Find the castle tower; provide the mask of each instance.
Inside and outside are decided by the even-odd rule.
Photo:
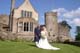
[[[49,38],[47,38],[51,41],[57,41],[58,32],[58,28],[57,17],[57,12],[49,12],[45,13],[45,24],[49,34]]]
[[[11,6],[10,11],[9,22],[9,31],[12,31],[12,27],[13,21],[13,17],[15,5],[15,0],[11,0]]]

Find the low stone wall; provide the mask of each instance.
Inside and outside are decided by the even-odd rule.
[[[8,31],[0,30],[0,40],[5,41],[6,40],[17,41],[21,40],[19,41],[23,40],[21,41],[33,41],[34,37],[34,36],[27,35],[29,36],[26,35],[13,33]]]

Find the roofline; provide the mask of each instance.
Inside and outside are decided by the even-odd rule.
[[[29,0],[29,2],[30,4],[36,13],[38,13],[38,12],[33,6]],[[16,8],[14,8],[14,10],[17,9],[24,4],[25,0],[24,1],[21,5]]]

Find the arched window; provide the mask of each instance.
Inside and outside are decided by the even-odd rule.
[[[28,22],[26,23],[25,21],[24,26],[24,31],[29,31],[29,23]]]
[[[25,22],[24,25],[24,31],[33,31],[33,22]]]
[[[26,31],[26,23],[24,23],[24,31]]]
[[[29,23],[27,21],[27,27],[26,31],[29,31]]]

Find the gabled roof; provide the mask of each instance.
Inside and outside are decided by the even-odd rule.
[[[24,1],[18,8],[14,8],[17,9],[21,7],[21,6],[25,4],[25,2],[29,4],[33,9],[36,13],[37,12],[30,2],[29,0],[24,0]]]

